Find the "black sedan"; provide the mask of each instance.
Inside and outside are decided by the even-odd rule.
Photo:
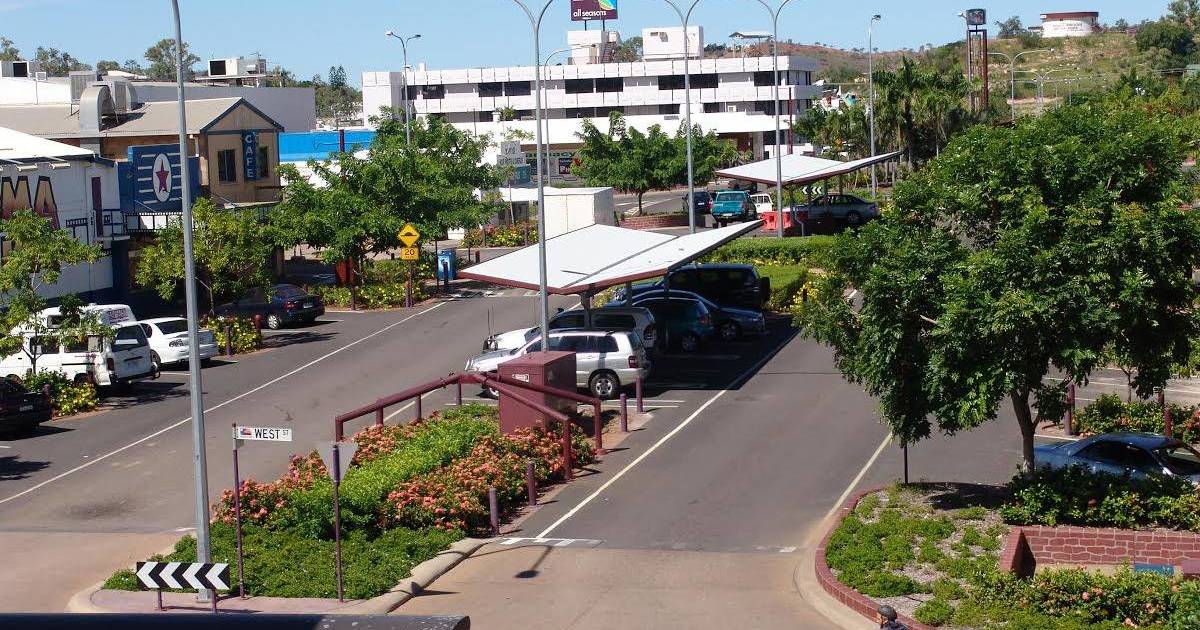
[[[31,391],[14,379],[4,378],[0,380],[0,432],[9,433],[28,433],[42,423],[50,420],[52,415],[52,406],[50,398],[41,391]]]
[[[318,317],[325,313],[324,303],[319,296],[309,294],[298,286],[287,284],[279,284],[266,289],[257,288],[250,291],[242,297],[229,303],[218,306],[215,310],[217,315],[228,315],[250,317],[260,314],[266,327],[273,330],[289,325],[304,323],[309,325]]]
[[[1200,484],[1200,453],[1178,440],[1157,434],[1130,432],[1118,432],[1097,435],[1074,442],[1035,446],[1035,460],[1038,466],[1052,468],[1064,468],[1077,465],[1083,466],[1093,472],[1120,475],[1128,474],[1133,478],[1145,478],[1151,476],[1181,477]]]
[[[712,197],[710,193],[705,190],[698,190],[693,193],[693,204],[697,214],[704,213],[710,213],[712,208]],[[681,210],[685,213],[689,211],[686,194],[681,197]]]

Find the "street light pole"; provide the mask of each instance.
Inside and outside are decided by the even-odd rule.
[[[392,37],[400,41],[402,48],[403,65],[402,72],[402,83],[404,110],[406,145],[411,145],[410,103],[408,92],[407,76],[408,66],[406,45],[408,41],[421,38],[421,34],[415,34],[406,38],[400,37],[390,30],[385,33],[385,36]]]
[[[701,0],[693,0],[685,14],[673,0],[664,0],[680,17],[685,47],[684,66],[685,96],[685,109],[687,177],[688,190],[687,199],[689,226],[689,233],[696,233],[696,220],[694,206],[694,174],[693,151],[693,129],[691,121],[690,78],[689,58],[690,59],[688,27],[692,12]]]
[[[197,548],[197,562],[211,563],[209,525],[206,449],[198,336],[198,313],[196,297],[191,186],[188,165],[188,152],[184,83],[183,42],[178,0],[172,0],[175,35],[179,127],[178,144],[181,181],[182,226],[184,253],[185,293],[187,324],[189,379],[189,392],[193,445],[194,490]],[[197,596],[198,601],[207,602],[216,596],[214,592],[201,589]]]
[[[1010,70],[1010,114],[1011,120],[1015,121],[1015,64],[1017,59],[1022,55],[1041,52],[1054,52],[1054,48],[1048,49],[1038,49],[1019,52],[1011,56],[1002,52],[990,52],[987,54],[998,56],[1005,58],[1008,62]]]
[[[548,311],[545,212],[544,205],[544,172],[542,122],[540,28],[542,19],[554,0],[546,0],[536,17],[523,0],[512,0],[527,16],[532,30],[535,78],[535,157],[537,173],[539,285],[540,316],[539,327],[543,349],[549,350],[548,322],[549,318]]]
[[[874,158],[876,151],[874,112],[875,95],[873,81],[873,28],[875,23],[881,19],[881,14],[874,14],[869,22],[868,35],[868,69],[869,91],[869,132],[871,157]],[[871,190],[873,196],[877,195],[877,180],[876,165],[872,162],[871,169]]]
[[[782,184],[782,171],[780,133],[780,109],[778,56],[778,19],[783,8],[792,0],[783,0],[775,9],[764,0],[756,0],[771,14],[773,30],[772,41],[773,80],[774,107],[775,123],[774,135],[775,145],[774,154],[776,165],[777,223],[777,236],[781,238],[785,235],[783,227],[784,221],[783,206],[784,202]]]

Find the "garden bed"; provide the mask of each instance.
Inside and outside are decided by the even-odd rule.
[[[927,484],[892,488],[862,495],[848,504],[844,518],[827,537],[817,554],[819,580],[834,596],[866,616],[880,603],[890,604],[915,623],[915,628],[938,627],[990,629],[999,628],[1082,630],[1086,628],[1150,627],[1177,630],[1200,627],[1200,581],[1184,581],[1148,573],[1134,573],[1125,567],[1109,573],[1079,569],[1050,568],[1026,578],[1001,569],[1001,551],[1010,529],[1003,519],[1011,521],[1020,514],[1011,510],[1012,499],[1008,488],[951,484]]]
[[[532,460],[540,487],[563,477],[560,440],[542,429],[500,435],[494,406],[466,405],[409,425],[365,428],[352,437],[359,446],[340,489],[346,596],[360,600],[386,593],[417,564],[432,557],[465,535],[485,533],[489,525],[488,487],[496,487],[502,514],[511,514],[525,498],[525,463]],[[282,597],[334,597],[332,484],[318,455],[292,456],[286,475],[271,483],[243,480],[240,495],[244,527],[247,595]],[[227,489],[213,509],[213,561],[235,564],[233,493]],[[590,441],[576,429],[572,442],[575,465],[584,466],[595,460]],[[130,569],[114,573],[104,588],[134,590],[139,587]],[[186,536],[167,559],[171,561],[195,561],[195,539]]]

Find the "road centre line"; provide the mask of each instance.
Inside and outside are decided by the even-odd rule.
[[[739,387],[764,365],[776,356],[787,344],[782,343],[740,375],[725,388],[717,392],[705,402],[683,421],[614,475],[593,492],[573,507],[536,536],[544,539],[556,528],[601,494],[609,487],[674,436],[685,428],[708,408],[726,393],[734,388]]]
[[[391,324],[357,340],[353,341],[265,383],[207,409],[203,412],[209,413],[262,390],[324,360],[385,332],[410,320],[439,308],[448,302],[438,302],[432,306]],[[187,423],[191,420],[191,415],[183,419],[128,444],[28,488],[13,495],[0,499],[0,505],[31,493],[43,487],[117,454],[139,445]]]

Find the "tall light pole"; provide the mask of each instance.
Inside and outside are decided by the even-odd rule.
[[[987,54],[1003,57],[1008,61],[1010,72],[1010,112],[1011,120],[1015,121],[1015,62],[1022,55],[1041,52],[1055,52],[1053,47],[1048,49],[1038,49],[1021,52],[1011,56],[1002,52],[990,52]]]
[[[970,86],[973,76],[972,65],[971,46],[970,27],[967,16],[965,12],[961,12],[956,14],[963,19],[966,32],[964,43],[965,57],[965,65],[966,77],[968,85],[968,106],[972,113],[974,112],[974,96]]]
[[[689,62],[690,58],[688,28],[691,14],[701,0],[693,0],[685,13],[673,0],[664,0],[679,16],[681,23],[685,48],[684,59],[686,150],[688,190],[687,199],[689,226],[689,233],[695,233],[696,227],[696,220],[694,208],[694,174],[693,151],[693,129],[691,121],[690,78]]]
[[[198,314],[195,284],[192,202],[188,164],[188,147],[184,84],[183,41],[178,0],[172,0],[175,35],[179,126],[178,143],[181,184],[181,197],[188,349],[189,387],[193,448],[194,491],[197,546],[197,562],[211,563],[211,550],[209,532],[207,469],[198,332]],[[207,590],[199,590],[198,601],[208,602],[215,594]]]
[[[544,205],[544,172],[542,122],[540,30],[541,21],[554,0],[546,0],[540,11],[535,15],[523,0],[512,0],[525,14],[529,21],[532,31],[535,78],[535,157],[537,173],[539,287],[540,315],[539,328],[542,341],[543,350],[549,350],[548,322],[549,318],[548,311],[545,214]]]
[[[390,30],[385,32],[385,36],[392,37],[400,41],[402,48],[403,63],[402,74],[402,84],[404,108],[404,113],[406,144],[411,145],[410,105],[410,101],[408,93],[407,74],[408,69],[407,54],[407,42],[411,40],[420,38],[421,34],[415,34],[405,38],[397,35]]]
[[[868,66],[869,100],[868,106],[869,122],[870,152],[872,159],[876,153],[874,110],[875,95],[873,81],[873,30],[875,23],[881,19],[881,14],[874,14],[870,20],[868,30]],[[877,195],[877,180],[876,165],[872,162],[871,169],[871,190],[873,196]]]
[[[775,125],[774,135],[775,145],[774,153],[776,165],[777,224],[777,236],[781,238],[785,235],[783,227],[784,222],[783,205],[782,173],[780,133],[780,110],[778,56],[778,20],[781,10],[793,0],[783,0],[777,7],[773,8],[764,0],[757,0],[767,11],[772,17],[772,39],[773,85]]]

